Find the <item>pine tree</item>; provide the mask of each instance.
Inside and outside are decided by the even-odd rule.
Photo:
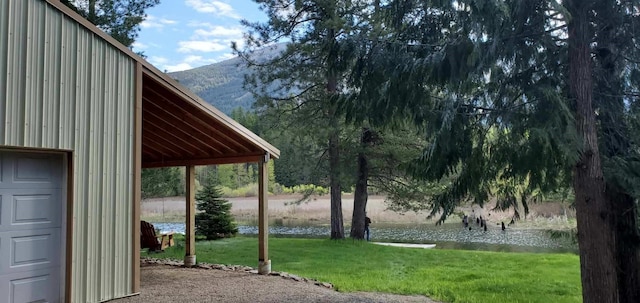
[[[205,236],[207,240],[213,240],[221,238],[235,236],[238,230],[231,213],[231,205],[228,200],[222,199],[222,193],[219,187],[219,182],[215,176],[211,173],[205,181],[204,179],[205,186],[195,195],[197,208],[200,212],[196,214],[195,219],[196,235],[200,235]]]
[[[146,17],[146,10],[160,3],[160,0],[60,0],[66,5],[124,45],[130,48],[138,35],[140,24]]]
[[[254,0],[262,7],[269,17],[269,22],[243,22],[249,29],[246,50],[237,52],[257,71],[248,77],[246,84],[258,99],[258,107],[294,113],[301,132],[315,132],[315,137],[323,140],[328,160],[329,182],[331,190],[331,239],[344,239],[344,230],[342,208],[342,182],[344,174],[341,162],[344,158],[343,151],[344,118],[338,111],[337,99],[346,88],[344,84],[355,50],[347,37],[361,29],[360,24],[366,20],[369,11],[365,1],[308,0],[300,1],[270,0]],[[259,49],[264,46],[280,42],[288,40],[286,47],[281,53],[272,58],[263,58]]]

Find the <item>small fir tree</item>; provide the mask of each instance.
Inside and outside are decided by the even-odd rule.
[[[212,172],[205,179],[203,188],[196,195],[197,208],[200,212],[195,215],[196,235],[200,235],[205,236],[207,240],[213,240],[221,238],[234,236],[238,231],[237,227],[230,212],[231,206],[228,200],[222,198],[222,193],[219,187],[219,181]]]

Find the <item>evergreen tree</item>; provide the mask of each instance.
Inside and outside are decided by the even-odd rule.
[[[248,77],[246,83],[248,88],[256,95],[260,107],[294,112],[299,125],[298,129],[303,132],[315,132],[315,137],[324,139],[328,161],[329,180],[331,191],[331,239],[344,239],[344,232],[341,194],[343,173],[341,163],[343,116],[338,113],[337,99],[347,89],[344,83],[355,50],[346,38],[360,29],[359,24],[367,19],[366,1],[307,0],[303,1],[268,0],[255,0],[268,15],[269,19],[266,23],[257,23],[243,22],[250,30],[246,44],[248,49],[238,53],[257,71]],[[279,39],[288,39],[286,48],[273,58],[263,58],[257,49],[273,43],[283,42]]]
[[[394,117],[406,116],[422,127],[428,143],[423,153],[408,169],[414,176],[433,181],[449,179],[451,183],[432,200],[433,207],[441,211],[443,219],[453,211],[456,204],[469,196],[481,205],[488,200],[496,180],[503,180],[496,193],[500,207],[513,206],[518,201],[526,206],[526,197],[536,189],[546,193],[571,182],[575,191],[584,302],[640,302],[640,238],[637,219],[640,179],[634,170],[640,163],[637,141],[628,133],[629,125],[637,123],[636,106],[639,79],[637,69],[640,48],[637,44],[639,1],[551,0],[519,1],[429,1],[395,0],[385,6],[385,26],[391,34],[374,39],[366,37],[360,41],[368,51],[361,56],[353,77],[354,93],[344,107],[354,119],[366,120],[373,125],[386,124]],[[525,190],[517,190],[524,183]]]
[[[184,182],[184,173],[182,169],[174,167],[166,167],[164,168],[152,168],[142,169],[141,176],[141,193],[143,199],[148,198],[161,197],[178,196],[184,194],[185,189]]]
[[[237,227],[230,212],[231,210],[231,204],[226,200],[222,198],[222,194],[219,188],[219,182],[212,172],[203,183],[205,183],[200,191],[195,195],[197,208],[200,212],[195,215],[195,228],[196,235],[200,235],[205,236],[207,240],[213,240],[221,238],[234,236],[238,231]]]
[[[146,10],[160,3],[160,0],[60,0],[66,5],[124,45],[130,48],[138,35],[140,28],[140,23],[146,19]]]

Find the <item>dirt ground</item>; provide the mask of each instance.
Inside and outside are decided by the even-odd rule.
[[[227,271],[214,269],[186,268],[164,265],[150,265],[142,263],[141,272],[141,288],[140,295],[111,301],[117,303],[143,303],[184,302],[194,303],[205,302],[254,302],[259,303],[274,302],[304,302],[359,303],[399,303],[410,302],[437,303],[424,296],[411,296],[376,293],[344,293],[306,282],[296,281],[276,276],[267,276],[244,272]]]

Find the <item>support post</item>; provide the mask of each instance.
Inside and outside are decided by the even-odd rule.
[[[196,265],[195,242],[195,166],[186,166],[186,190],[185,194],[186,206],[186,220],[185,243],[185,248],[184,267],[190,267]]]
[[[267,164],[270,156],[268,152],[259,163],[259,198],[258,196],[259,204],[259,261],[258,274],[269,274],[271,271],[271,262],[268,257],[268,201],[267,197],[268,193],[268,168]]]

